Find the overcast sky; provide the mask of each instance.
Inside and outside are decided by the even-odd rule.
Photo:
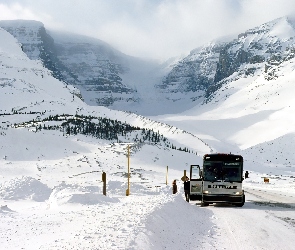
[[[4,20],[19,19],[29,19],[42,21],[47,29],[58,29],[99,38],[126,54],[141,57],[145,57],[163,60],[171,57],[188,54],[193,49],[213,39],[223,36],[235,34],[282,16],[295,14],[295,0],[0,0],[0,19]]]

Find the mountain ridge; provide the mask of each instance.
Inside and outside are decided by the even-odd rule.
[[[172,70],[166,77],[160,86],[164,91],[174,93],[175,91],[184,92],[196,92],[194,97],[191,98],[192,101],[203,98],[202,102],[207,102],[219,87],[220,88],[227,78],[234,74],[243,75],[243,78],[253,74],[264,67],[267,78],[272,79],[275,75],[277,65],[283,57],[286,61],[292,57],[294,53],[292,46],[294,37],[294,29],[287,16],[261,25],[253,29],[250,29],[243,33],[239,34],[237,38],[229,42],[212,42],[207,45],[191,51],[191,53],[178,64]],[[289,46],[289,51],[283,50]],[[265,67],[261,64],[265,63]],[[248,67],[244,66],[248,63]],[[280,35],[281,37],[274,35]]]
[[[50,69],[55,78],[73,85],[79,89],[85,102],[90,105],[101,105],[116,109],[125,110],[144,115],[159,115],[167,113],[178,113],[194,107],[200,103],[208,103],[214,96],[217,90],[223,86],[229,79],[233,80],[242,77],[264,74],[266,78],[270,80],[276,78],[279,65],[282,61],[292,59],[294,55],[293,41],[294,37],[294,20],[290,17],[282,17],[241,33],[235,38],[218,39],[191,51],[189,55],[177,61],[169,62],[167,66],[141,61],[137,58],[133,58],[113,49],[107,44],[97,39],[71,34],[58,33],[53,31],[47,31],[42,23],[34,20],[30,26],[30,21],[9,21],[1,21],[0,25],[5,27],[23,44],[23,48],[32,60],[40,58],[46,68]],[[25,33],[25,22],[29,27],[34,27],[33,37],[25,43],[25,36],[21,36],[20,32]],[[39,32],[35,31],[39,24]],[[39,56],[35,53],[39,51]]]
[[[69,34],[60,34],[56,32],[47,32],[43,24],[37,21],[19,20],[14,20],[10,21],[0,21],[0,26],[12,34],[22,45],[23,50],[31,60],[41,60],[45,67],[49,69],[54,77],[69,84],[73,85],[80,89],[83,98],[88,104],[110,106],[116,101],[121,102],[121,99],[128,101],[136,102],[133,96],[135,90],[132,85],[128,86],[122,82],[121,76],[129,70],[130,63],[138,64],[140,61],[124,54],[114,49],[107,44],[97,39]],[[66,56],[71,53],[71,58]],[[76,43],[71,42],[75,40]]]
[[[198,74],[204,74],[212,83],[210,88],[205,84],[195,91],[177,91],[177,84],[181,86],[182,81],[175,83],[171,89],[163,87],[161,91],[148,93],[146,97],[152,97],[151,102],[155,101],[152,107],[156,107],[156,115],[144,119],[131,113],[117,111],[111,114],[113,118],[118,114],[124,116],[129,122],[135,125],[138,123],[155,129],[162,124],[168,124],[168,129],[172,125],[193,135],[182,139],[177,138],[180,134],[168,133],[171,139],[194,147],[194,140],[200,140],[210,147],[199,152],[219,151],[224,152],[239,152],[246,155],[256,163],[270,165],[263,157],[263,152],[255,152],[262,144],[271,151],[276,152],[275,146],[277,141],[284,141],[289,138],[288,146],[282,150],[291,155],[292,135],[294,131],[292,127],[293,121],[289,114],[293,112],[294,106],[292,95],[294,91],[292,83],[295,76],[293,72],[295,63],[294,59],[293,36],[293,23],[291,19],[281,18],[252,29],[240,34],[236,40],[212,42],[207,46],[193,50],[188,57],[181,59],[181,64],[173,62],[176,73],[180,74],[190,72],[181,69],[189,64],[192,69],[197,60],[201,69]],[[168,98],[167,105],[174,103],[170,108],[179,107],[174,113],[158,116],[160,110],[165,103],[165,98]],[[141,84],[142,89],[136,93],[139,95],[145,93],[148,88],[153,89],[153,85]],[[216,79],[214,72],[217,72],[218,66],[224,78],[215,83]],[[295,161],[290,155],[287,163],[282,159],[280,166]],[[142,79],[143,83],[150,75],[146,75]],[[153,121],[158,121],[157,125],[153,127]],[[231,74],[227,73],[232,69],[236,70]],[[137,102],[139,112],[140,114],[140,102]],[[279,160],[284,156],[276,155]],[[72,113],[77,111],[74,107]],[[215,46],[221,46],[214,50]],[[75,108],[81,110],[81,106]],[[157,80],[161,79],[160,74]],[[276,162],[273,158],[271,162]],[[149,78],[148,82],[152,83]],[[199,60],[202,56],[203,60]],[[85,104],[81,104],[83,108]]]
[[[119,132],[125,134],[120,141],[117,141],[116,137],[110,136],[112,139],[106,143],[110,143],[124,141],[140,145],[140,129],[145,133],[151,133],[150,137],[156,136],[158,138],[162,135],[170,140],[163,139],[164,144],[159,142],[157,144],[152,137],[151,144],[161,148],[161,150],[189,150],[199,154],[210,150],[210,146],[195,136],[187,132],[165,124],[153,121],[147,118],[126,112],[111,110],[105,107],[89,106],[76,96],[77,89],[71,85],[64,83],[53,77],[50,71],[38,60],[30,60],[22,50],[21,46],[14,37],[4,30],[0,28],[0,33],[1,39],[0,43],[1,59],[2,63],[0,69],[0,85],[1,89],[0,96],[1,102],[0,115],[1,123],[0,128],[3,141],[16,141],[17,135],[21,136],[21,131],[28,133],[38,133],[40,138],[42,134],[46,134],[45,139],[51,134],[54,136],[63,136],[67,137],[71,134],[75,136],[76,127],[79,123],[83,128],[81,133],[89,135],[90,129],[93,133],[93,128],[101,130],[112,126],[103,124],[95,125],[100,119],[105,120],[110,119],[110,123],[114,125],[115,128],[121,126],[134,127],[130,130],[138,130],[138,133]],[[9,143],[2,146],[1,157],[6,158],[7,147],[13,146]],[[188,142],[184,143],[174,135],[179,135],[187,140],[196,142],[193,144]],[[46,144],[42,145],[43,151]],[[25,151],[21,153],[25,156]],[[12,131],[18,131],[16,134]],[[108,138],[109,134],[104,137]],[[47,132],[39,132],[44,130]],[[61,148],[58,144],[57,148]]]

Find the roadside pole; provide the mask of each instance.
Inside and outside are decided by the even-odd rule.
[[[127,159],[128,169],[128,189],[126,191],[126,196],[129,196],[130,194],[130,148],[128,144],[127,149],[127,157],[128,161]]]
[[[106,174],[104,171],[102,174],[103,188],[103,195],[107,196],[106,195]]]
[[[166,185],[168,185],[168,167],[167,165],[166,176]]]

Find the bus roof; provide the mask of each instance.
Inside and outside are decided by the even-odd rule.
[[[216,153],[214,154],[205,154],[203,158],[204,161],[230,161],[239,162],[243,162],[243,157],[240,155],[229,154],[221,153]]]

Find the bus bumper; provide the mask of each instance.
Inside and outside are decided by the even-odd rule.
[[[203,202],[208,203],[243,203],[245,200],[244,195],[209,195],[205,195],[204,193],[202,200]]]

